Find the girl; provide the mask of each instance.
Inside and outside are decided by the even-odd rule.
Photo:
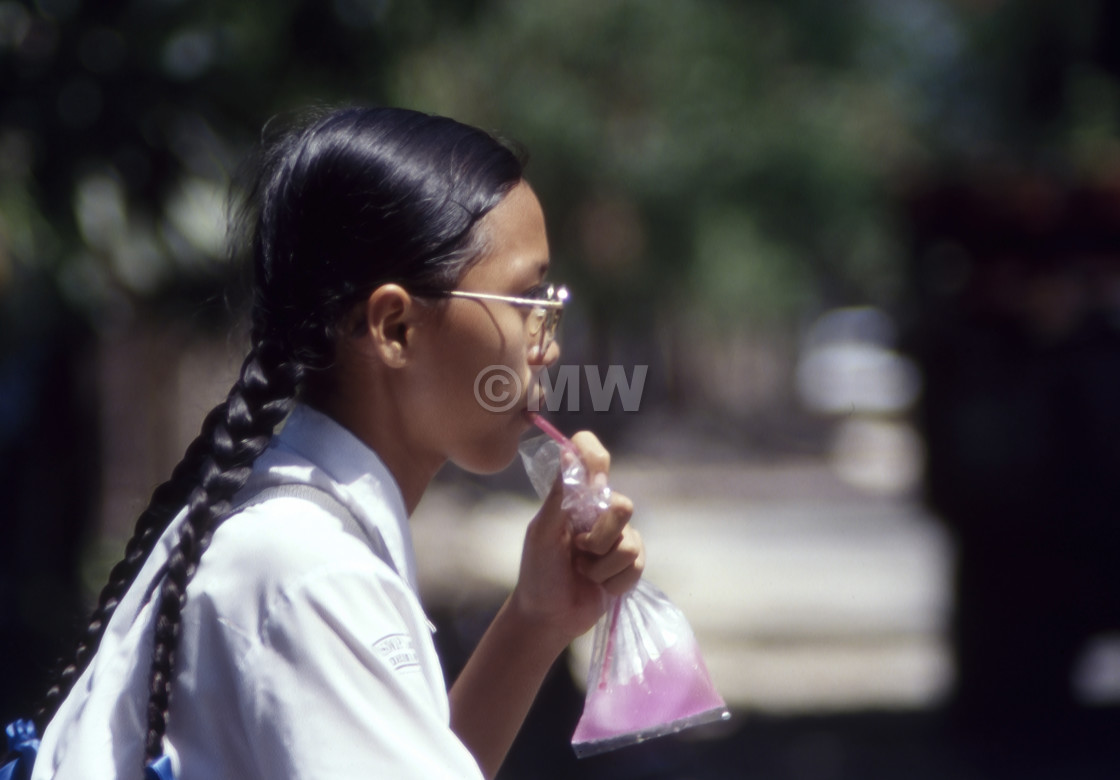
[[[555,489],[528,527],[518,582],[448,695],[417,590],[408,516],[445,460],[479,474],[507,467],[529,422],[530,390],[506,413],[483,408],[472,391],[479,373],[499,365],[512,370],[526,389],[559,354],[553,335],[566,293],[545,283],[549,255],[542,211],[515,155],[488,134],[448,119],[397,109],[344,109],[329,114],[266,145],[247,201],[254,277],[250,351],[226,400],[210,413],[169,481],[157,488],[104,592],[75,658],[50,696],[53,713],[32,778],[138,778],[145,763],[166,754],[179,780],[376,777],[419,779],[493,777],[551,664],[569,642],[595,624],[609,595],[625,592],[641,577],[643,545],[628,524],[632,504],[618,493],[589,534],[572,536]],[[586,432],[573,437],[591,473],[607,474],[609,454]]]

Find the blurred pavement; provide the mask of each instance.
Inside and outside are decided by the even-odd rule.
[[[635,524],[643,533],[649,556],[646,576],[682,608],[693,627],[715,683],[733,711],[732,720],[589,759],[575,760],[566,742],[580,711],[588,642],[577,643],[566,670],[559,668],[547,684],[499,779],[778,780],[1003,780],[1093,780],[1120,776],[1120,758],[1111,745],[1112,714],[1093,721],[1085,749],[1042,757],[1028,748],[995,755],[961,741],[949,728],[945,706],[954,682],[948,632],[952,600],[953,542],[912,493],[878,494],[853,487],[825,460],[768,462],[743,460],[704,464],[620,458],[613,463],[611,484],[636,502]],[[507,490],[446,474],[432,487],[412,520],[424,597],[441,628],[436,641],[465,654],[516,577],[524,527],[539,505],[527,484],[517,488],[517,474],[507,473],[497,479]]]
[[[724,463],[699,466],[628,460],[612,466],[612,486],[633,498],[637,509],[633,522],[643,535],[649,555],[646,576],[684,611],[695,631],[718,689],[734,708],[789,713],[867,707],[921,707],[941,699],[951,684],[951,669],[944,637],[950,603],[951,546],[944,531],[914,500],[874,496],[846,486],[824,463],[808,461],[776,465]],[[525,493],[499,493],[475,502],[460,488],[437,485],[425,498],[413,521],[426,601],[479,598],[514,584],[524,528],[538,504]],[[576,667],[584,668],[583,647],[577,646]]]

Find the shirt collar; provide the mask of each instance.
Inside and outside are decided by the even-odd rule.
[[[402,494],[393,476],[378,454],[332,418],[304,404],[297,404],[274,441],[277,446],[295,453],[318,467],[336,486],[338,497],[363,521],[369,523],[380,532],[399,570],[413,590],[417,591],[416,570],[410,526]]]

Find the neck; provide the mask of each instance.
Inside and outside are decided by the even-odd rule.
[[[411,515],[420,501],[429,484],[445,461],[442,457],[419,451],[410,444],[413,440],[407,428],[407,418],[401,414],[393,396],[387,387],[379,388],[379,392],[357,385],[340,382],[331,393],[308,400],[312,405],[347,429],[377,454],[392,475],[402,495],[407,513]],[[361,397],[351,397],[348,387],[361,387]]]

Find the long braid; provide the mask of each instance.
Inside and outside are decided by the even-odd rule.
[[[147,507],[137,520],[132,537],[127,542],[124,556],[112,569],[107,583],[99,594],[98,601],[85,632],[76,646],[72,659],[58,674],[54,683],[45,695],[35,716],[40,728],[51,718],[86,667],[99,646],[108,624],[120,601],[134,580],[158,539],[187,500],[198,479],[199,470],[209,450],[209,441],[219,416],[212,412],[204,421],[200,433],[188,447],[184,456],[174,469],[170,478],[155,489]]]
[[[162,740],[166,730],[175,658],[180,631],[180,620],[187,597],[187,586],[209,542],[217,520],[228,512],[233,495],[247,482],[254,462],[267,446],[277,425],[284,420],[293,407],[306,371],[298,362],[285,358],[285,351],[277,342],[261,341],[247,356],[239,379],[224,402],[211,413],[218,419],[210,432],[207,452],[202,460],[197,482],[189,497],[187,515],[181,527],[179,539],[169,558],[166,576],[161,586],[149,683],[145,761],[162,755]]]

